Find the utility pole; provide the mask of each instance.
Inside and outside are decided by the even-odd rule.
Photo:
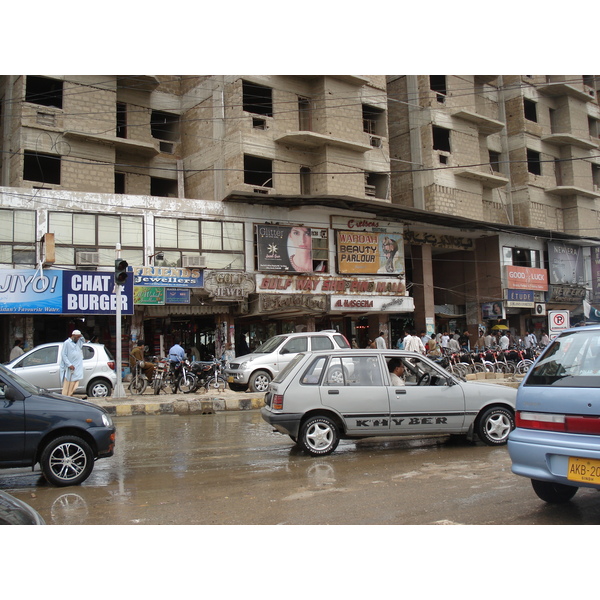
[[[125,390],[122,381],[122,334],[121,311],[121,290],[127,278],[127,269],[128,263],[120,258],[121,246],[118,242],[116,246],[115,273],[114,275],[115,281],[114,289],[116,297],[116,365],[117,381],[113,393],[113,397],[118,398],[125,398]]]

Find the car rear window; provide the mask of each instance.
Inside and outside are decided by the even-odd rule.
[[[328,337],[324,336],[312,336],[311,339],[311,350],[315,351],[333,349],[334,347],[333,343]]]
[[[547,350],[533,367],[528,375],[524,385],[529,386],[578,387],[583,388],[600,387],[600,330],[596,329],[589,331],[585,330],[570,332],[561,335],[553,341]]]
[[[279,383],[283,381],[286,377],[289,372],[304,358],[305,354],[300,353],[293,358],[279,373],[273,380],[275,383]]]
[[[347,341],[345,337],[342,335],[334,335],[334,338],[337,344],[340,348],[346,348],[344,349],[350,348],[350,346]]]

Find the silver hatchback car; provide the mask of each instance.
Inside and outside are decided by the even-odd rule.
[[[427,358],[413,352],[368,349],[364,350],[336,350],[298,354],[270,384],[261,413],[263,418],[279,432],[287,435],[305,451],[314,456],[327,455],[334,451],[341,439],[387,436],[463,434],[472,439],[475,433],[487,445],[504,445],[514,424],[516,390],[510,387],[482,382],[462,382]]]
[[[38,387],[53,392],[62,392],[62,382],[60,378],[60,361],[64,342],[41,344],[5,365],[9,369],[19,374],[22,378]],[[84,375],[75,393],[95,397],[105,397],[110,396],[117,381],[115,370],[115,361],[109,350],[103,344],[87,343],[82,346]]]

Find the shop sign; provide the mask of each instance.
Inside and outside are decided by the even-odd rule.
[[[332,295],[330,298],[330,310],[333,312],[372,312],[376,313],[385,312],[410,312],[414,311],[414,301],[412,297],[407,296],[403,296],[395,298],[376,296],[344,296]]]
[[[508,289],[506,292],[506,299],[505,306],[511,308],[534,308],[534,292],[530,290],[514,290]]]
[[[581,247],[558,242],[548,242],[549,284],[563,284],[584,285],[585,283],[583,252]]]
[[[191,293],[191,289],[186,289],[166,288],[165,293],[166,293],[165,300],[165,304],[190,304]]]
[[[377,219],[362,218],[352,218],[340,216],[331,216],[331,225],[333,229],[355,231],[366,231],[384,233],[397,236],[402,236],[404,231],[404,223],[385,221]]]
[[[549,288],[548,301],[558,303],[579,303],[586,295],[586,288],[584,287],[550,285]]]
[[[440,248],[464,250],[474,250],[474,241],[472,238],[449,235],[440,235],[432,233],[424,232],[406,231],[404,237],[406,243],[418,245],[429,245]]]
[[[262,313],[274,312],[284,310],[305,310],[323,312],[327,310],[327,301],[326,296],[322,295],[290,294],[279,295],[265,294],[259,294],[259,311]]]
[[[256,286],[253,275],[242,273],[226,271],[212,271],[205,273],[204,288],[215,301],[241,301],[247,298],[250,293],[254,293]]]
[[[522,267],[509,265],[505,267],[506,271],[507,288],[515,290],[529,290],[548,291],[548,281],[547,270],[543,269],[528,267]]]
[[[260,292],[279,293],[302,292],[333,294],[357,294],[394,296],[399,295],[404,296],[406,289],[404,280],[396,278],[385,278],[333,277],[315,276],[311,277],[266,275],[256,274],[256,290]]]
[[[134,305],[165,305],[165,287],[152,287],[134,286]]]
[[[160,267],[153,266],[149,267],[133,267],[134,286],[159,287],[196,288],[203,288],[203,271],[199,269],[193,269],[174,267]]]
[[[339,273],[356,274],[404,274],[404,242],[402,233],[392,234],[371,232],[351,231],[337,231],[337,247],[338,269]]]
[[[116,314],[116,295],[114,291],[114,274],[110,272],[42,270],[19,270],[7,269],[0,271],[0,313],[23,314],[84,314],[105,315]],[[121,314],[133,314],[133,287],[131,277],[121,289]]]

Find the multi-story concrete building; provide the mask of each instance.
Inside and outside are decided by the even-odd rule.
[[[131,338],[143,336],[153,352],[163,353],[173,341],[219,353],[225,343],[246,332],[252,346],[276,332],[334,326],[364,343],[388,327],[389,319],[412,312],[412,300],[405,295],[402,223],[380,207],[391,206],[386,83],[383,76],[171,76],[3,76],[0,81],[2,153],[1,166],[3,229],[0,260],[4,286],[10,289],[14,269],[41,289],[59,272],[105,274],[113,269],[116,252],[135,269],[134,314],[126,313],[124,351]],[[98,298],[65,308],[64,298],[78,296],[65,274],[62,306],[53,308],[50,316],[22,303],[14,285],[0,316],[8,356],[9,339],[22,336],[31,344],[64,337],[76,325],[114,347],[114,320],[110,312],[94,311]],[[298,268],[283,262],[285,239],[294,227],[310,231],[310,263]],[[348,248],[341,259],[337,249]]]
[[[485,320],[485,304],[501,302],[510,327],[520,333],[533,326],[545,326],[545,308],[581,309],[582,298],[592,286],[592,249],[600,238],[600,197],[599,108],[597,91],[600,82],[593,76],[388,76],[392,202],[448,217],[449,224],[480,233],[469,248],[451,251],[434,242],[407,249],[407,259],[413,256],[429,283],[423,302],[417,302],[416,316],[434,318],[439,327],[468,326],[475,333],[477,324],[493,323]],[[533,274],[545,279],[542,285],[518,285],[510,277],[518,275],[529,280]],[[560,254],[580,255],[576,266],[559,258]]]

